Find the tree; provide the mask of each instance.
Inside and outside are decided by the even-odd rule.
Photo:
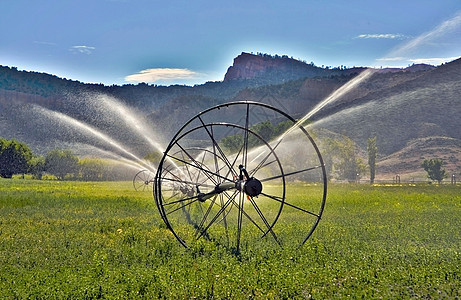
[[[29,162],[32,157],[32,151],[26,144],[19,142],[14,139],[10,140],[6,140],[2,138],[0,140],[0,176],[6,178],[11,178],[15,174],[23,174],[27,172],[29,167]]]
[[[28,172],[32,174],[35,179],[41,179],[44,171],[45,171],[45,158],[42,156],[34,156],[29,162],[29,168]]]
[[[350,182],[354,182],[359,178],[361,174],[365,172],[366,166],[361,158],[356,156],[356,144],[350,139],[345,137],[341,140],[331,139],[327,139],[327,151],[333,164],[333,168],[336,173],[338,179],[343,180],[347,180]]]
[[[427,160],[423,160],[425,161],[421,165],[428,174],[428,178],[432,180],[436,180],[440,184],[443,179],[447,177],[446,171],[442,168],[443,164],[443,160],[441,159],[431,159]]]
[[[107,164],[103,161],[100,159],[93,159],[87,158],[79,161],[78,163],[80,171],[80,175],[83,180],[88,181],[97,181],[104,180],[106,176],[107,172]]]
[[[378,149],[376,143],[377,138],[376,136],[368,139],[367,144],[368,158],[368,162],[370,173],[370,183],[373,184],[374,182],[376,170],[376,161],[377,153]]]
[[[274,131],[275,129],[273,124],[269,121],[265,121],[253,125],[250,128],[251,131],[254,132],[259,135],[262,139],[266,141],[270,141],[274,136],[275,135]],[[258,146],[263,144],[263,142],[253,134],[249,134],[248,139],[248,141],[249,147],[253,147]]]
[[[78,157],[74,156],[70,150],[62,150],[56,149],[51,151],[46,155],[45,162],[45,171],[51,174],[56,176],[59,180],[63,180],[66,175],[70,173],[75,173],[78,169]]]
[[[243,136],[240,134],[234,134],[236,135],[231,135],[221,139],[220,143],[222,147],[232,153],[235,152],[239,151],[243,144]]]

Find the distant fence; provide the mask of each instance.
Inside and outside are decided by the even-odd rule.
[[[433,181],[429,179],[420,179],[411,178],[401,179],[400,175],[395,175],[393,178],[389,179],[384,179],[374,180],[375,185],[376,184],[425,184],[423,183],[430,184],[438,184],[438,182],[437,181]],[[442,180],[441,184],[446,185],[461,185],[461,178],[453,174],[443,180]],[[355,183],[370,183],[370,179],[359,179],[355,181],[357,182]]]

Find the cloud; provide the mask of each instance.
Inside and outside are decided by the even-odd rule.
[[[34,41],[33,43],[41,45],[54,46],[58,45],[57,44],[52,42],[40,41]]]
[[[386,57],[375,60],[378,63],[383,63],[388,65],[381,65],[381,67],[403,67],[408,66],[412,64],[421,64],[440,65],[444,63],[450,62],[459,58],[460,57],[438,57],[420,58],[398,57]]]
[[[382,57],[384,58],[375,59],[378,61],[399,61],[406,60],[406,58],[404,57]]]
[[[445,21],[436,27],[432,30],[421,35],[409,41],[409,42],[393,51],[389,56],[402,55],[408,54],[411,50],[412,51],[416,50],[422,46],[427,45],[434,42],[435,40],[439,40],[443,37],[450,33],[456,33],[461,26],[461,11],[458,11],[454,17]]]
[[[402,39],[406,38],[406,36],[401,34],[393,34],[387,33],[389,34],[362,34],[357,36],[356,38],[359,39]]]
[[[154,82],[158,81],[184,79],[189,79],[196,78],[199,74],[195,72],[188,69],[170,68],[154,68],[150,69],[146,69],[134,74],[126,76],[125,79],[126,81],[135,82]]]
[[[408,59],[412,62],[416,64],[424,64],[439,65],[443,63],[452,61],[459,58],[460,57],[448,57],[446,58],[426,58]]]
[[[72,52],[77,53],[88,54],[88,55],[92,53],[92,51],[96,49],[95,47],[87,46],[81,45],[83,46],[72,46],[69,50]]]

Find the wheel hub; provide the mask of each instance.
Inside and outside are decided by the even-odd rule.
[[[243,165],[239,165],[240,173],[239,177],[239,181],[236,186],[239,191],[241,191],[245,192],[248,196],[253,197],[255,197],[259,195],[262,191],[262,183],[257,179],[253,177],[250,177]]]
[[[244,183],[243,188],[244,192],[251,197],[255,197],[259,195],[262,191],[262,186],[261,182],[257,179],[253,177],[252,177]]]

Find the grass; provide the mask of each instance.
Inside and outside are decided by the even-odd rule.
[[[134,191],[130,182],[99,183],[20,180],[0,179],[0,299],[49,298],[91,299],[156,298],[179,299],[199,298],[274,299],[311,298],[315,299],[336,298],[461,298],[461,186],[404,186],[330,185],[324,217],[311,239],[300,249],[281,249],[265,242],[250,244],[243,243],[241,255],[234,255],[227,249],[203,240],[189,249],[184,249],[174,238],[162,222],[152,197],[152,193]]]

